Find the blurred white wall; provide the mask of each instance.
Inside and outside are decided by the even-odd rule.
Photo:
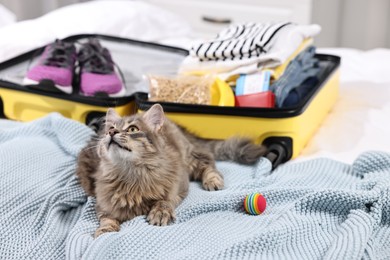
[[[84,2],[89,0],[0,0],[0,4],[2,4],[16,14],[17,20],[21,20],[32,19],[40,16],[46,13],[63,6],[80,2]]]
[[[375,48],[390,48],[390,0],[313,0],[312,22],[320,24],[323,30],[316,40],[317,45],[323,47],[351,47],[365,50]]]
[[[390,0],[312,0],[312,23],[317,23],[321,25],[323,29],[321,33],[316,39],[316,45],[319,47],[343,47],[363,49],[363,50],[375,48],[390,48],[390,14]],[[60,7],[79,2],[91,1],[89,0],[0,0],[0,4],[2,4],[16,14],[18,20],[22,20],[34,18]]]
[[[16,22],[16,15],[11,11],[4,6],[2,5],[0,5],[0,27],[2,27],[13,23]]]

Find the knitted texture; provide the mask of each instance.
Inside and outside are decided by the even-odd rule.
[[[82,213],[82,208],[86,201],[85,194],[79,185],[75,176],[75,171],[77,154],[84,145],[91,134],[91,130],[79,123],[64,118],[58,114],[52,114],[48,117],[29,123],[21,123],[1,121],[0,126],[0,259],[65,259],[65,242],[70,229],[76,224]]]
[[[98,225],[95,209],[95,198],[85,196],[74,175],[77,154],[89,138],[91,131],[85,126],[54,113],[44,118],[30,123],[0,123],[0,259],[201,259],[390,259],[390,154],[378,152],[365,152],[351,165],[327,159],[318,159],[281,166],[272,172],[270,162],[263,158],[254,166],[244,166],[227,162],[218,162],[217,167],[224,175],[226,187],[220,191],[210,192],[203,190],[199,182],[191,182],[189,196],[177,207],[177,222],[165,227],[150,226],[143,215],[122,224],[120,232],[107,233],[94,240],[93,234]],[[260,215],[250,215],[244,212],[243,202],[246,195],[255,192],[261,192],[267,200],[267,209]]]

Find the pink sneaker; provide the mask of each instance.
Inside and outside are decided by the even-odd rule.
[[[34,84],[38,84],[44,80],[48,80],[52,81],[55,87],[63,92],[70,94],[73,90],[72,85],[75,61],[77,56],[75,47],[72,43],[64,42],[60,40],[56,40],[56,41],[46,47],[44,51],[39,59],[38,64],[32,67],[27,73],[24,79],[23,83],[27,85]]]
[[[78,54],[78,58],[80,69],[80,89],[81,93],[87,96],[93,96],[97,94],[103,94],[112,97],[118,97],[125,96],[126,92],[124,86],[115,71],[114,67],[114,63],[108,50],[102,47],[98,39],[91,38],[87,43],[83,44]]]

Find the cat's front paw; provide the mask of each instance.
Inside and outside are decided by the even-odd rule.
[[[153,207],[149,213],[147,217],[147,221],[148,220],[150,224],[160,226],[165,226],[169,224],[170,223],[175,221],[175,213],[174,209],[169,202],[163,201],[158,201]]]
[[[105,233],[110,232],[116,232],[120,230],[119,226],[102,226],[104,227],[100,227],[95,231],[94,238],[96,238]]]
[[[94,238],[96,238],[101,235],[108,232],[116,232],[120,230],[120,224],[118,220],[111,218],[102,217],[100,220],[100,224],[99,228],[95,231]]]
[[[202,185],[203,183],[203,188],[209,191],[221,190],[224,186],[224,181],[222,175],[218,172],[210,172],[203,180]]]

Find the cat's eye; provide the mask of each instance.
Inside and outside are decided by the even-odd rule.
[[[128,132],[131,133],[138,132],[139,131],[138,127],[134,126],[130,126],[128,129]]]

